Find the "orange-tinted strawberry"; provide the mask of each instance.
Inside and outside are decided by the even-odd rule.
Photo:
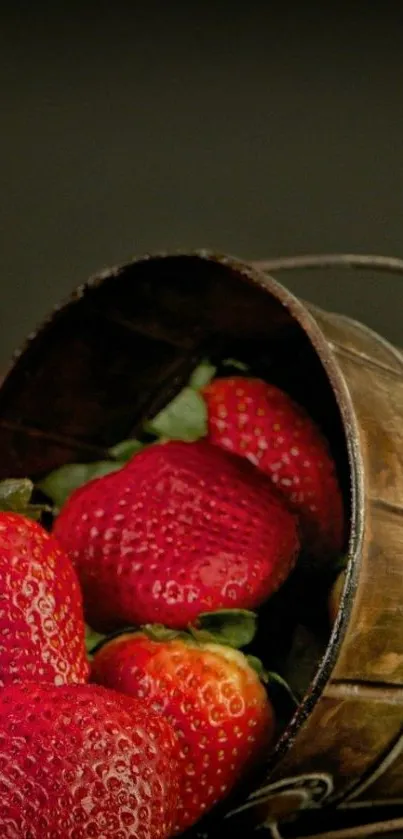
[[[27,680],[35,680],[59,685],[86,681],[89,669],[85,651],[82,597],[76,573],[69,558],[53,536],[48,534],[40,524],[19,514],[11,512],[0,512],[0,686]]]
[[[208,409],[209,441],[226,450],[245,457],[266,474],[294,512],[300,517],[302,545],[307,552],[319,559],[336,555],[342,550],[344,538],[344,524],[343,505],[334,462],[329,452],[327,443],[319,429],[303,408],[295,403],[289,396],[278,388],[259,379],[240,377],[215,379],[203,392]]]
[[[142,633],[124,634],[105,643],[95,654],[93,664],[93,679],[97,682],[149,702],[152,708],[170,721],[179,739],[182,777],[181,794],[176,817],[175,832],[180,832],[195,822],[215,804],[227,796],[234,786],[267,752],[273,737],[275,723],[273,709],[259,678],[242,653],[215,643],[196,643],[179,637],[172,640],[152,640],[152,627],[148,636]]]
[[[172,442],[150,446],[135,456],[124,469],[88,483],[72,494],[57,519],[54,532],[74,562],[83,590],[87,621],[95,630],[106,631],[131,624],[159,623],[176,628],[185,627],[202,612],[225,608],[254,608],[278,588],[288,575],[295,563],[299,546],[295,518],[275,495],[269,481],[241,458],[235,458],[203,440],[195,443]]]
[[[137,700],[94,685],[54,686],[26,683],[7,687],[0,692],[0,836],[18,839],[134,839],[169,839],[175,822],[179,790],[178,746],[175,735],[168,721]]]

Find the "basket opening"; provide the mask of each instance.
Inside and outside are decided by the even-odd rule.
[[[256,373],[284,388],[305,407],[323,428],[340,469],[340,478],[349,499],[349,476],[344,432],[336,400],[323,365],[307,334],[287,305],[270,291],[270,280],[257,280],[237,262],[221,262],[195,255],[158,257],[137,261],[93,280],[55,313],[27,344],[17,359],[0,392],[2,475],[42,474],[63,463],[75,460],[91,460],[103,455],[109,446],[137,430],[145,418],[153,415],[179,390],[200,358],[207,356],[214,358],[229,356],[251,363]]]

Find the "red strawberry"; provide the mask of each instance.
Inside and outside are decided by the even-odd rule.
[[[261,380],[241,377],[217,379],[205,388],[203,393],[208,409],[209,440],[227,450],[247,458],[267,475],[295,513],[299,515],[303,548],[317,559],[337,554],[342,550],[344,534],[343,505],[334,462],[329,452],[327,443],[319,429],[303,408],[295,403],[288,395],[276,387]]]
[[[203,440],[196,443],[171,442],[153,445],[140,452],[125,468],[89,483],[72,494],[57,519],[54,532],[75,563],[83,590],[87,619],[94,629],[105,631],[130,624],[159,623],[178,628],[185,627],[204,611],[213,611],[222,607],[253,608],[262,602],[285,580],[296,560],[298,544],[295,520],[280,500],[275,497],[269,482],[248,464],[223,452]]]
[[[89,670],[84,643],[84,624],[81,592],[76,573],[68,556],[60,547],[54,537],[50,535],[37,523],[19,514],[11,512],[0,512],[0,686],[31,679],[57,685],[86,681]]]
[[[22,686],[9,686],[0,693],[0,836],[11,839],[165,839],[172,833],[179,791],[178,745],[170,724],[137,700],[91,685],[56,687],[25,682]]]
[[[195,822],[216,803],[226,796],[238,781],[267,751],[274,733],[274,714],[269,700],[256,672],[251,668],[245,656],[236,650],[213,643],[198,644],[178,638],[165,641],[153,640],[142,633],[122,635],[106,643],[95,654],[93,664],[93,677],[96,682],[150,702],[152,707],[171,722],[180,742],[180,760],[182,772],[181,795],[176,817],[175,832],[180,832]]]

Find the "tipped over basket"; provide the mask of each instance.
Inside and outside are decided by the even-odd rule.
[[[267,273],[268,263],[250,265],[233,258],[202,253],[147,256],[94,277],[57,308],[17,354],[0,390],[0,469],[3,477],[29,476],[36,479],[64,463],[105,458],[111,445],[132,434],[179,391],[192,369],[202,357],[231,357],[254,363],[262,377],[274,380],[301,402],[325,430],[337,461],[349,520],[348,566],[338,614],[325,654],[307,694],[272,754],[258,788],[232,806],[224,821],[235,836],[238,822],[271,825],[307,808],[336,807],[351,811],[374,803],[403,805],[403,356],[376,333],[342,315],[330,314],[299,300]]]

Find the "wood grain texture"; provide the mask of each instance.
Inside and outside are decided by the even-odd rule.
[[[402,826],[401,820],[387,820],[376,824],[348,828],[349,814],[354,808],[359,811],[367,804],[379,807],[388,803],[403,808],[403,428],[403,359],[400,352],[365,327],[344,317],[318,311],[316,307],[311,307],[347,384],[357,422],[357,443],[362,463],[362,475],[364,491],[364,526],[360,555],[352,558],[360,567],[354,590],[350,590],[351,606],[350,614],[344,618],[344,636],[328,681],[317,704],[295,738],[292,747],[270,775],[273,781],[287,775],[329,772],[334,787],[326,803],[336,802],[344,812],[346,826],[320,835],[331,837],[381,835]],[[277,803],[271,799],[265,817],[261,807],[258,818],[271,820]]]

